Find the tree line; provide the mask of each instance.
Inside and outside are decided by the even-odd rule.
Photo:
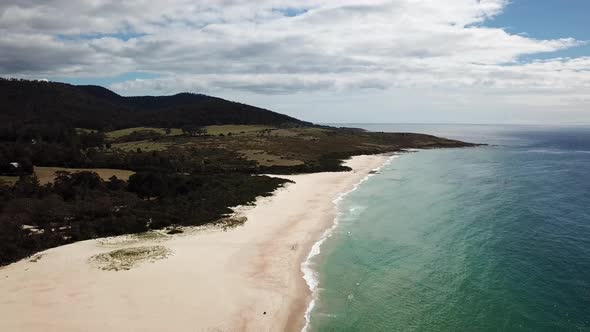
[[[14,186],[0,186],[0,266],[21,259],[41,250],[77,241],[108,236],[143,232],[152,229],[160,229],[175,225],[201,225],[218,220],[231,211],[228,207],[247,204],[254,201],[258,195],[268,195],[288,180],[262,176],[253,176],[236,174],[232,176],[214,175],[190,175],[155,172],[140,172],[131,176],[127,182],[113,177],[105,181],[94,172],[82,172],[76,173],[58,172],[54,183],[42,185],[34,175],[20,177]]]

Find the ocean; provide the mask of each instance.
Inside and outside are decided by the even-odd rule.
[[[420,132],[491,145],[478,148],[427,150],[396,156],[376,174],[370,177],[338,202],[337,225],[322,245],[320,254],[311,259],[310,265],[319,284],[314,307],[309,314],[309,331],[590,331],[590,127],[493,126],[483,125],[351,125],[374,131]]]

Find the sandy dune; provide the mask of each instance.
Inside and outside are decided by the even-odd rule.
[[[310,300],[310,293],[302,277],[300,266],[325,229],[331,226],[336,212],[332,200],[340,193],[350,189],[370,172],[386,160],[385,156],[357,156],[347,162],[355,171],[344,173],[321,173],[285,177],[297,182],[277,191],[273,197],[259,199],[255,207],[239,208],[238,213],[248,217],[244,225],[225,231],[220,228],[188,231],[183,234],[135,240],[131,237],[117,239],[85,241],[49,250],[36,257],[0,268],[0,331],[126,331],[299,331],[304,323],[304,312]],[[123,264],[121,269],[105,268],[104,261],[109,259],[122,261],[141,255],[136,264]],[[133,247],[131,251],[119,250]]]

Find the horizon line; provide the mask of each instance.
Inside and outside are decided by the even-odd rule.
[[[554,124],[532,123],[449,123],[421,122],[317,122],[317,124],[324,125],[460,125],[483,126],[544,126],[548,127],[565,126],[588,127],[590,124]]]

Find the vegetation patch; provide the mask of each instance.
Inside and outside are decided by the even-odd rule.
[[[277,128],[276,127],[257,125],[213,125],[206,127],[206,134],[211,135],[249,135],[265,131],[269,131]]]
[[[228,217],[220,219],[216,224],[217,227],[219,227],[225,231],[229,229],[235,228],[239,226],[243,226],[247,220],[247,218],[243,216],[230,216],[232,217]]]
[[[326,133],[329,133],[329,130],[327,129],[316,127],[311,127],[305,128],[297,128],[279,129],[272,131],[272,135],[279,137],[297,137],[301,139],[310,140],[314,140],[318,138],[317,136],[321,136]]]
[[[170,235],[181,234],[185,232],[180,228],[175,227],[171,228],[165,233]]]
[[[246,159],[254,161],[261,166],[293,166],[302,165],[305,163],[300,160],[289,159],[284,157],[270,154],[262,150],[241,150],[240,152]]]
[[[82,240],[136,234],[110,241],[131,243],[156,240],[167,235],[147,232],[182,226],[199,226],[214,223],[233,211],[228,207],[246,205],[255,201],[258,196],[270,196],[274,190],[289,181],[284,179],[236,173],[230,176],[221,174],[203,174],[195,175],[175,173],[141,172],[134,174],[126,182],[113,177],[106,181],[93,172],[58,172],[53,183],[41,185],[35,176],[23,176],[11,187],[0,187],[0,266],[26,257],[49,248]]]
[[[7,186],[11,186],[15,184],[18,179],[18,176],[0,176],[0,186],[6,185]]]
[[[143,152],[164,151],[173,144],[172,142],[162,141],[142,140],[144,141],[136,141],[128,142],[114,143],[110,146],[115,149],[119,149],[126,152]]]
[[[32,256],[29,260],[29,262],[31,262],[35,263],[42,259],[45,255],[46,254],[36,254]]]
[[[143,246],[141,247],[125,248],[95,255],[90,258],[89,262],[93,265],[103,270],[112,271],[129,270],[143,263],[152,262],[166,258],[172,254],[172,252],[169,248],[162,246]]]
[[[149,231],[139,233],[120,236],[103,238],[98,240],[98,243],[103,246],[125,246],[132,245],[144,242],[159,242],[167,239],[169,237],[160,231]]]
[[[96,168],[86,169],[74,168],[52,167],[34,167],[34,172],[41,185],[52,183],[54,182],[59,172],[77,173],[84,172],[93,172],[97,174],[103,180],[107,180],[114,176],[118,178],[116,179],[127,181],[131,175],[133,175],[135,172],[127,170],[115,169],[102,169]]]
[[[183,131],[179,128],[164,128],[142,127],[135,127],[133,128],[129,128],[113,131],[108,132],[105,134],[107,139],[114,140],[119,139],[123,137],[131,135],[137,132],[150,132],[162,135],[163,136],[173,136],[182,135]]]

